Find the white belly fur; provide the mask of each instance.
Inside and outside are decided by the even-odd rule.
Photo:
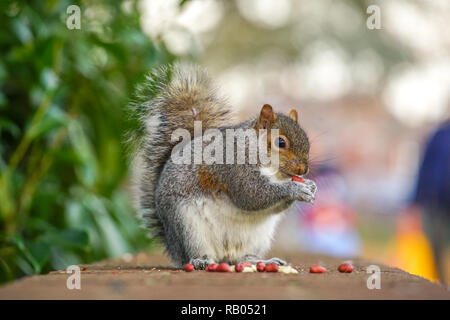
[[[206,198],[190,202],[181,204],[179,208],[182,217],[184,217],[187,228],[187,237],[194,246],[194,251],[201,256],[205,255],[217,262],[224,261],[234,261],[242,259],[245,255],[250,254],[262,257],[268,251],[277,225],[282,215],[272,213],[277,213],[284,209],[283,204],[275,206],[260,212],[243,212],[231,203],[228,199],[214,200]]]

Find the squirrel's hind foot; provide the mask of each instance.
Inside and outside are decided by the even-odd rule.
[[[276,264],[281,266],[283,265],[287,265],[287,262],[279,258],[275,257],[265,260],[252,255],[253,256],[246,256],[244,260],[245,261],[249,262],[252,264],[257,264],[258,262],[262,262],[265,264]]]
[[[264,260],[262,261],[266,264],[272,264],[283,265],[287,265],[287,262],[279,258],[275,257],[271,258],[267,260]]]
[[[189,261],[189,263],[190,263],[194,266],[195,270],[203,270],[210,264],[214,263],[214,261],[213,260],[208,258],[205,256],[201,258],[194,258]]]

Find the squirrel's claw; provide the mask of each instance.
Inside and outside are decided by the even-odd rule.
[[[272,258],[271,258],[267,260],[263,260],[264,263],[267,264],[276,264],[281,266],[283,265],[287,265],[287,262],[279,258],[275,257],[274,257]]]
[[[194,265],[195,270],[204,270],[209,264],[214,263],[214,261],[205,257],[201,258],[196,258],[190,259],[189,264],[190,262],[193,266]]]
[[[287,265],[287,262],[279,258],[275,257],[265,260],[253,255],[248,255],[244,257],[243,261],[249,262],[252,264],[257,264],[258,262],[262,262],[267,265],[268,264],[276,264],[281,266],[282,265]]]

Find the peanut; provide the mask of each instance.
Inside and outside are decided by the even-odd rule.
[[[218,266],[220,265],[214,263],[213,264],[209,264],[206,268],[205,270],[210,272],[214,272],[216,271]]]
[[[227,263],[221,263],[217,266],[216,271],[219,272],[232,272],[230,265]]]
[[[344,273],[351,273],[354,269],[354,268],[351,264],[347,263],[342,263],[344,264],[339,265],[338,270],[339,272]]]
[[[278,272],[279,266],[276,264],[269,264],[265,266],[265,271],[268,272]]]
[[[305,182],[305,179],[299,176],[293,176],[292,179],[292,181],[303,183]]]
[[[194,265],[189,263],[184,266],[184,270],[187,272],[190,272],[194,270]]]
[[[310,267],[310,273],[326,273],[327,271],[325,267],[318,265],[314,265]]]
[[[241,264],[236,264],[235,267],[235,271],[238,272],[242,272],[244,270],[244,266],[243,263],[239,263]]]
[[[260,261],[260,262],[257,263],[256,266],[258,272],[264,272],[265,270],[265,265],[264,263]]]

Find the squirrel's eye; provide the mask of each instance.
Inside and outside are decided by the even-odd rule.
[[[286,146],[286,142],[283,138],[279,137],[278,138],[276,141],[276,144],[278,148],[285,148]]]

